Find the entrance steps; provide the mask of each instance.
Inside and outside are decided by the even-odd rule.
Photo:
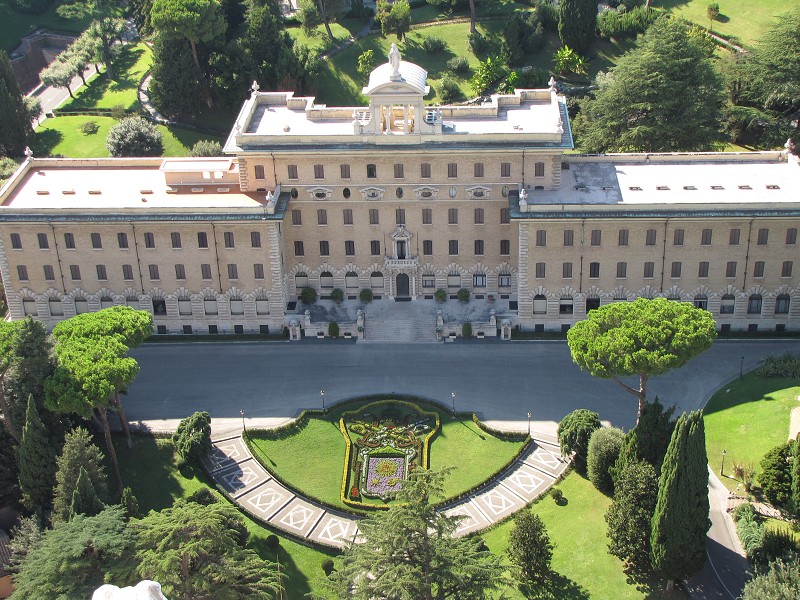
[[[431,311],[430,307],[413,302],[392,302],[390,310],[381,311],[374,316],[370,315],[370,309],[366,308],[365,337],[358,343],[432,343],[437,342],[435,329],[436,325],[436,315]]]

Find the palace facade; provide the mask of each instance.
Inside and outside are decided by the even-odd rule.
[[[587,156],[568,153],[573,146],[565,100],[553,89],[521,90],[468,106],[425,106],[427,72],[395,55],[373,71],[364,90],[368,107],[328,107],[288,92],[259,92],[256,86],[238,116],[224,147],[225,158],[109,159],[41,159],[30,156],[0,192],[0,266],[11,319],[32,315],[52,326],[62,318],[120,303],[152,311],[158,333],[257,332],[281,330],[288,322],[287,306],[304,287],[314,287],[323,297],[339,287],[349,299],[370,288],[378,301],[431,298],[438,288],[453,294],[466,287],[475,298],[491,299],[523,329],[564,330],[593,308],[609,302],[659,296],[691,302],[712,312],[721,330],[800,331],[800,267],[796,233],[800,224],[800,165],[789,152]]]

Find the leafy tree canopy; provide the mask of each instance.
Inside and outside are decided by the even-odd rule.
[[[597,0],[559,0],[559,20],[558,31],[563,44],[573,49],[578,55],[585,55],[594,39],[597,19]]]
[[[509,558],[515,570],[515,576],[524,586],[547,580],[552,572],[550,566],[554,546],[549,537],[541,517],[528,510],[521,510],[514,516],[514,525],[510,533],[508,551]]]
[[[129,348],[137,347],[148,337],[152,335],[153,327],[152,315],[146,311],[136,310],[128,306],[120,306],[111,307],[95,312],[80,314],[60,322],[53,328],[53,336],[59,341],[71,338],[88,338],[113,337]]]
[[[564,417],[558,425],[557,435],[562,453],[566,454],[575,453],[574,461],[575,467],[579,472],[585,474],[589,442],[592,435],[601,425],[598,413],[585,409],[577,409]]]
[[[67,434],[61,454],[56,459],[57,466],[53,508],[53,522],[69,520],[70,508],[73,494],[78,485],[78,480],[81,469],[86,472],[98,497],[102,499],[107,499],[107,477],[103,462],[104,458],[102,453],[97,446],[92,443],[92,438],[87,430],[80,428]]]

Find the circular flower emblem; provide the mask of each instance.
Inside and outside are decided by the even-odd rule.
[[[395,462],[388,460],[382,460],[377,464],[376,469],[376,473],[382,477],[390,477],[394,476],[397,472],[397,465]]]

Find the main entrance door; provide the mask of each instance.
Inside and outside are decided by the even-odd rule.
[[[396,275],[396,297],[410,297],[409,284],[409,275],[403,273]]]

